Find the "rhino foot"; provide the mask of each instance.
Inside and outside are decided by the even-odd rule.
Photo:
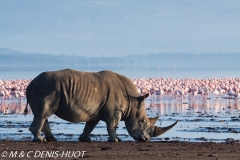
[[[58,140],[53,136],[51,137],[45,137],[47,142],[51,142],[56,141]]]
[[[122,140],[121,139],[117,137],[118,141],[118,142],[122,142]]]
[[[79,139],[80,142],[91,142],[91,138],[86,136],[87,137],[84,137],[80,136]]]
[[[44,138],[40,138],[39,137],[35,138],[31,141],[34,142],[46,142],[48,141]]]
[[[117,137],[115,138],[110,138],[109,136],[108,142],[122,142],[122,140],[121,139]]]

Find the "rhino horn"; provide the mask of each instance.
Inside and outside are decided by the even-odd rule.
[[[160,127],[154,126],[153,136],[151,137],[156,137],[164,133],[174,127],[178,122],[177,120],[175,123],[167,127]]]

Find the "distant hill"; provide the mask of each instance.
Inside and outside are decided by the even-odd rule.
[[[179,53],[166,53],[156,54],[136,55],[132,55],[121,57],[90,57],[76,56],[58,55],[37,53],[29,54],[4,48],[0,48],[0,70],[4,71],[13,70],[51,70],[67,68],[80,69],[88,69],[86,70],[98,69],[100,70],[105,69],[112,70],[110,69],[119,70],[131,69],[138,70],[203,70],[240,70],[240,65],[239,61],[240,59],[240,53],[209,53],[201,54]]]

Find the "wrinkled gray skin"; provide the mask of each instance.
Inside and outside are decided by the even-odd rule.
[[[108,141],[113,142],[121,141],[116,135],[116,128],[120,121],[124,121],[129,134],[137,141],[148,141],[152,137],[158,136],[173,127],[177,122],[170,126],[162,128],[152,125],[157,121],[158,117],[154,118],[148,118],[145,111],[143,101],[148,95],[140,96],[134,84],[126,77],[110,71],[103,71],[94,73],[82,72],[69,69],[64,70],[51,72],[43,72],[31,81],[26,91],[27,100],[27,104],[29,103],[34,115],[34,119],[29,129],[34,136],[33,141],[56,141],[56,138],[52,135],[47,118],[53,114],[67,121],[74,122],[86,122],[85,128],[79,138],[79,141],[87,142],[91,141],[90,134],[100,120],[106,122],[109,137]],[[40,134],[41,130],[45,134],[45,138],[42,138]],[[27,114],[27,106],[24,113]]]

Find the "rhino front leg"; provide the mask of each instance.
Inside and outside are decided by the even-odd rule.
[[[32,123],[33,124],[31,124],[29,129],[32,133],[34,137],[35,138],[31,141],[36,142],[40,142],[47,141],[41,136],[40,132],[44,124],[45,120],[45,119],[41,117],[37,117],[35,115]]]
[[[52,134],[49,124],[48,119],[46,119],[43,126],[41,131],[45,134],[45,138],[48,142],[57,141],[57,140]]]
[[[96,121],[94,121],[86,122],[84,130],[82,134],[80,135],[79,140],[79,141],[84,142],[91,142],[90,134],[98,123],[100,121],[98,120]]]
[[[115,116],[112,117],[106,121],[107,127],[107,129],[109,136],[108,142],[118,142],[122,141],[121,139],[116,136],[116,129],[121,119],[121,113],[116,113]]]

